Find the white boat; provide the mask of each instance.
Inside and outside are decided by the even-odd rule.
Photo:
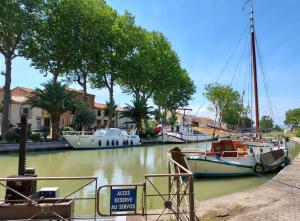
[[[130,135],[124,130],[117,128],[111,128],[107,129],[100,129],[93,132],[84,132],[86,133],[75,131],[71,131],[63,132],[63,136],[66,140],[73,148],[78,149],[105,149],[112,148],[129,147],[136,146],[140,145],[140,137],[137,135]]]
[[[248,147],[245,143],[240,141],[226,140],[223,140],[212,143],[210,151],[183,151],[186,160],[189,168],[193,173],[195,177],[227,177],[247,175],[251,175],[255,166],[256,162],[255,156],[248,152]]]
[[[213,137],[212,135],[205,134],[195,131],[191,128],[190,127],[178,126],[172,126],[169,130],[165,128],[161,131],[159,133],[156,138],[156,141],[162,143],[188,143],[201,142],[210,141],[214,138]]]

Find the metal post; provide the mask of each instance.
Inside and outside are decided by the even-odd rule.
[[[180,177],[178,176],[176,176],[176,191],[177,189],[176,193],[177,209],[176,219],[179,220],[180,220],[179,216],[180,210],[180,189],[179,191],[180,185]],[[178,166],[177,168],[178,170],[178,174],[180,174],[180,170]]]
[[[23,175],[25,174],[26,160],[26,154],[25,150],[26,146],[26,141],[27,123],[27,118],[26,114],[22,114],[21,117],[20,133],[19,148],[19,162],[18,175]]]
[[[193,178],[194,177],[190,176],[189,181],[189,207],[190,205],[189,211],[190,209],[189,213],[190,211],[190,221],[194,221],[195,219],[194,201],[194,187]]]
[[[172,179],[169,175],[168,177],[168,199],[170,202],[171,196],[172,195],[170,195],[172,190],[172,186],[171,181],[172,183]],[[171,163],[169,160],[168,165],[168,174],[171,174]]]

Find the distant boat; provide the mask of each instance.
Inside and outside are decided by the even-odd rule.
[[[186,126],[182,126],[176,125],[178,126],[172,126],[168,128],[165,128],[159,132],[156,138],[156,141],[162,143],[190,143],[201,142],[210,141],[214,138],[213,137],[212,135],[205,134],[194,130],[190,127]]]
[[[73,148],[78,149],[106,149],[137,146],[141,144],[139,135],[130,135],[124,130],[117,128],[110,128],[108,129],[100,129],[93,132],[79,132],[69,131],[63,132],[63,136],[66,140]]]

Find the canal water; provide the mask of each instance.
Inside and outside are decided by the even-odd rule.
[[[135,147],[130,148],[106,150],[78,150],[42,152],[32,152],[27,154],[27,159],[26,166],[35,168],[37,176],[94,176],[98,177],[98,185],[140,183],[144,182],[144,174],[167,173],[167,151],[176,146],[183,148],[196,148],[203,149],[207,148],[206,144],[192,144],[176,145],[162,145]],[[204,200],[235,192],[249,189],[262,184],[268,179],[252,176],[232,178],[220,179],[198,179],[194,181],[195,197],[198,200]],[[82,186],[87,181],[38,181],[38,189],[42,187],[60,187],[60,197],[65,196]],[[17,173],[18,157],[17,153],[16,154],[0,155],[0,177],[6,177]],[[79,200],[75,202],[76,214],[87,214],[93,211],[94,202],[91,200],[85,201]],[[78,197],[93,197],[95,187],[91,184],[72,195]],[[109,194],[108,189],[104,189],[101,192],[102,211],[107,211],[109,203]],[[155,178],[152,182],[165,192],[167,188],[167,179]],[[148,201],[148,208],[157,208],[162,206],[161,198],[154,198]],[[289,153],[293,158],[300,150],[300,145],[291,145]],[[4,195],[4,190],[0,185],[0,198],[3,199]],[[267,176],[271,178],[272,174]]]

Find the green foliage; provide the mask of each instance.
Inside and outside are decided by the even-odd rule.
[[[151,137],[152,138],[156,137],[157,133],[154,128],[149,128],[147,129],[143,132],[140,133],[140,137],[143,138],[147,138]]]
[[[124,110],[121,115],[121,118],[129,118],[133,120],[136,124],[139,135],[142,131],[142,120],[145,119],[149,119],[149,115],[152,114],[152,106],[147,106],[147,104],[145,100],[139,100],[136,99],[132,100],[132,105],[128,104],[124,107]]]
[[[290,136],[283,136],[285,140],[285,142],[289,142],[290,140]]]
[[[63,131],[73,131],[75,130],[71,127],[64,127],[60,128],[61,133]]]
[[[270,116],[263,115],[265,116],[262,116],[259,123],[260,123],[260,131],[264,133],[269,132],[273,129],[274,125],[273,120]]]
[[[32,134],[31,133],[30,138],[33,142],[37,142],[41,141],[41,135],[39,134]]]
[[[250,129],[252,128],[254,123],[250,118],[246,116],[242,116],[240,119],[240,129]]]
[[[279,125],[275,125],[274,128],[274,130],[279,132],[283,132],[283,130]]]
[[[297,109],[291,109],[286,112],[286,118],[284,122],[286,125],[293,126],[299,126],[300,124],[300,108],[295,108]]]
[[[29,97],[27,103],[33,107],[38,107],[43,109],[47,111],[51,115],[52,131],[52,139],[56,140],[59,136],[59,123],[60,115],[65,112],[71,110],[75,109],[78,105],[75,98],[76,95],[72,92],[67,92],[65,86],[58,82],[51,80],[41,85],[45,88],[41,89],[37,88],[31,97]]]
[[[15,130],[11,130],[11,131],[6,132],[4,135],[5,140],[10,143],[18,143],[19,141],[19,135]]]
[[[96,115],[94,110],[92,108],[86,107],[85,108],[81,108],[78,112],[75,117],[74,122],[76,129],[82,129],[82,127],[90,126],[95,123],[96,119]]]
[[[300,129],[299,128],[295,130],[295,135],[296,137],[300,137]]]
[[[212,111],[215,112],[215,121],[219,126],[221,123],[225,123],[231,126],[237,125],[237,124],[240,114],[246,112],[246,110],[242,105],[242,109],[241,106],[241,98],[240,94],[236,91],[235,92],[231,86],[222,85],[218,84],[209,84],[205,86],[205,90],[204,95],[212,104],[213,105],[208,108]]]

